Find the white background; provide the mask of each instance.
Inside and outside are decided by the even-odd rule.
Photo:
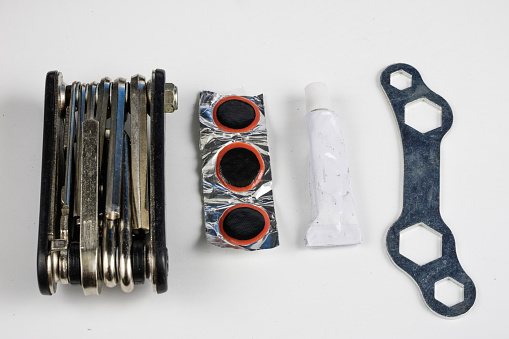
[[[509,198],[508,98],[509,94],[508,2],[504,1],[239,1],[31,1],[0,1],[0,160],[0,219],[0,330],[5,338],[157,337],[192,338],[508,338],[509,294],[508,211]],[[84,297],[80,286],[60,286],[55,296],[41,296],[37,288],[36,265],[45,74],[52,69],[62,71],[66,83],[99,81],[103,77],[129,77],[137,73],[148,76],[154,68],[166,69],[167,81],[179,85],[179,111],[166,117],[167,239],[170,256],[169,291],[157,296],[147,282],[127,296],[118,289],[104,288],[100,297]],[[415,284],[392,264],[385,250],[385,231],[398,217],[402,202],[402,149],[396,121],[378,81],[381,70],[398,61],[416,66],[428,86],[447,100],[454,111],[454,124],[442,143],[441,184],[441,213],[455,235],[460,261],[477,286],[477,302],[464,317],[446,321],[427,309]],[[197,101],[200,90],[227,91],[242,86],[247,94],[265,93],[276,207],[281,245],[275,249],[251,253],[209,246],[204,237],[199,171]],[[334,110],[338,112],[350,157],[353,190],[364,238],[361,246],[316,250],[305,248],[303,238],[311,215],[308,182],[308,143],[304,125],[304,86],[313,80],[328,83]]]

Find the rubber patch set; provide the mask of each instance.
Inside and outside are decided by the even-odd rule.
[[[199,105],[200,129],[200,147],[202,158],[203,192],[206,233],[209,242],[218,246],[240,248],[251,250],[273,248],[279,245],[273,199],[270,160],[265,123],[265,114],[262,94],[254,97],[224,96],[205,91],[201,93]]]
[[[102,282],[109,288],[119,284],[124,292],[131,292],[135,285],[150,279],[157,294],[167,291],[168,259],[165,234],[164,185],[164,113],[177,110],[177,87],[166,83],[164,70],[155,70],[148,82],[141,76],[133,76],[130,83],[120,77],[114,81],[104,77],[100,83],[65,85],[59,72],[49,72],[46,79],[37,271],[40,293],[50,295],[56,292],[57,283],[81,285],[86,295],[100,294]],[[381,84],[392,106],[400,129],[404,154],[404,202],[401,216],[388,230],[386,241],[388,253],[394,264],[410,276],[418,286],[427,305],[436,314],[450,318],[464,314],[472,307],[476,296],[475,286],[457,259],[454,237],[439,213],[439,185],[440,141],[452,125],[452,110],[445,100],[427,88],[417,70],[407,64],[394,64],[382,71]],[[279,245],[272,189],[272,179],[263,96],[235,96],[203,91],[199,103],[201,167],[206,236],[209,242],[217,246],[249,250],[271,249]],[[434,233],[441,241],[441,256],[429,262],[418,264],[400,253],[400,240],[404,232],[416,227],[422,227]],[[418,131],[407,124],[405,113],[409,106],[422,100],[441,111],[441,125],[428,131]],[[461,292],[460,301],[448,306],[436,299],[436,285],[444,281],[452,282]],[[391,79],[396,75],[402,75],[408,80],[405,86],[395,85]]]

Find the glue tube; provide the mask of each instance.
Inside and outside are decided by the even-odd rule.
[[[305,118],[310,142],[310,185],[312,204],[312,216],[313,220],[306,233],[306,247],[323,247],[347,245],[361,244],[361,234],[356,215],[349,177],[349,168],[345,150],[345,146],[338,119],[335,113],[330,109],[331,103],[327,88],[324,83],[312,83],[305,87],[307,113]]]

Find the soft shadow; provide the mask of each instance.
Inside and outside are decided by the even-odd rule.
[[[303,249],[305,235],[310,219],[311,203],[309,189],[309,145],[304,121],[305,111],[305,104],[302,97],[288,97],[284,102],[282,112],[276,112],[275,107],[269,104],[267,116],[268,124],[268,135],[270,146],[274,186],[274,197],[279,234],[293,234],[295,239],[291,239],[297,248]],[[273,119],[270,117],[280,113],[283,119]],[[281,242],[284,246],[284,235]]]

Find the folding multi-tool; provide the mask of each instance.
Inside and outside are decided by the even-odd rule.
[[[102,283],[109,288],[119,284],[124,292],[131,292],[136,284],[141,284],[148,278],[158,294],[167,291],[168,259],[165,236],[164,141],[165,136],[164,115],[177,109],[177,87],[165,82],[165,71],[156,69],[148,81],[141,75],[132,76],[130,83],[121,77],[113,81],[105,77],[98,83],[85,84],[77,82],[67,85],[63,82],[62,74],[56,71],[49,72],[46,78],[39,232],[37,260],[37,270],[39,287],[41,294],[50,295],[56,292],[57,283],[82,285],[85,295],[100,295]]]

